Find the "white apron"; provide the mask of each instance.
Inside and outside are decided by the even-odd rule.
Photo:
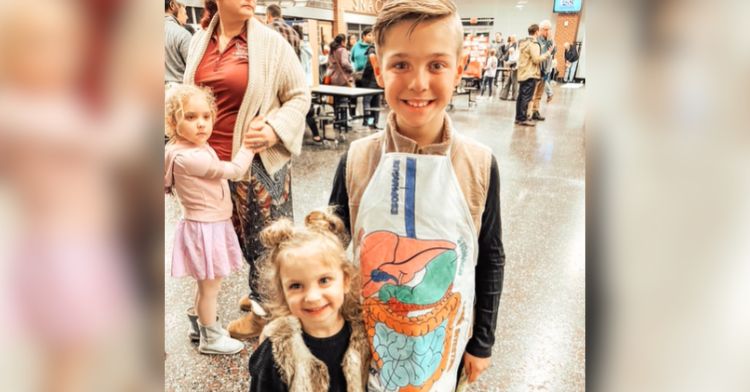
[[[363,312],[373,358],[367,391],[453,391],[456,387],[458,367],[470,335],[473,317],[477,236],[469,209],[452,167],[449,148],[447,156],[383,153],[379,164],[362,196],[354,230],[355,241],[354,256],[361,269],[364,304]]]

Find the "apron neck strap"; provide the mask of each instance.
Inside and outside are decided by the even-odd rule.
[[[387,154],[386,147],[387,142],[388,144],[388,137],[387,133],[384,133],[384,138],[382,139],[381,146],[381,158]],[[446,151],[445,154],[446,157],[450,158],[453,141],[451,139],[451,143],[448,146]]]

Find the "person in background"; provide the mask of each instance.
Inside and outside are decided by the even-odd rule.
[[[330,44],[331,50],[328,61],[329,73],[331,80],[331,85],[347,87],[354,87],[353,72],[353,68],[350,61],[350,56],[345,45],[346,37],[344,34],[338,34]],[[349,103],[349,99],[345,97],[334,97],[334,103],[336,118],[335,127],[340,128],[346,128],[345,120],[347,113]]]
[[[494,80],[496,84],[500,81],[501,73],[503,71],[499,68],[503,67],[503,63],[506,50],[506,44],[503,42],[502,33],[496,31],[494,40],[492,42],[491,48],[494,48],[498,66],[494,75]]]
[[[203,30],[197,33],[191,43],[184,79],[184,84],[194,84],[211,88],[216,96],[218,109],[213,131],[208,141],[221,160],[228,161],[237,151],[246,134],[251,134],[250,147],[255,155],[251,167],[239,181],[230,181],[229,185],[233,208],[232,220],[245,261],[249,264],[248,293],[240,299],[240,308],[250,313],[230,323],[227,328],[234,339],[245,339],[258,336],[265,322],[265,312],[259,302],[260,293],[257,284],[257,261],[265,250],[260,242],[259,233],[270,222],[283,217],[293,218],[292,156],[301,154],[305,116],[310,106],[310,90],[300,63],[292,47],[283,37],[255,18],[254,7],[240,6],[239,1],[221,0],[206,0],[202,22]]]
[[[325,75],[326,75],[328,66],[328,59],[330,52],[330,48],[328,44],[322,45],[321,51],[319,55],[319,83],[323,83]]]
[[[165,35],[164,39],[165,59],[165,75],[164,77],[165,85],[169,85],[182,82],[190,42],[191,38],[191,34],[183,27],[187,20],[187,15],[185,10],[185,6],[174,0],[165,0]]]
[[[516,102],[516,113],[515,124],[526,126],[534,126],[536,123],[528,118],[528,111],[532,99],[536,90],[535,89],[541,78],[540,68],[540,64],[551,56],[551,51],[541,53],[541,46],[538,39],[539,31],[539,27],[536,23],[527,28],[529,36],[523,40],[519,42],[518,79],[519,81],[519,96]]]
[[[493,48],[491,48],[484,67],[484,74],[481,88],[480,92],[480,96],[483,96],[486,88],[490,89],[489,90],[489,97],[492,98],[492,90],[494,83],[495,76],[498,68],[498,61],[496,55],[496,50]]]
[[[346,49],[349,51],[351,51],[353,47],[358,41],[358,35],[356,34],[352,34],[348,36],[348,39],[346,45]]]
[[[362,39],[357,42],[351,49],[350,59],[354,68],[354,72],[362,72],[368,60],[366,53],[372,45],[372,41],[373,37],[372,30],[369,26],[363,30]]]
[[[564,82],[568,83],[572,83],[574,80],[578,59],[579,61],[579,54],[577,49],[575,45],[571,45],[571,43],[567,42],[564,45],[565,49],[566,71],[564,78]]]
[[[352,47],[350,57],[354,70],[354,74],[353,74],[356,87],[363,87],[361,80],[365,66],[369,60],[366,53],[372,45],[372,40],[373,36],[371,27],[368,27],[363,30],[361,39]],[[350,115],[353,116],[356,114],[357,101],[360,99],[356,99],[352,106],[350,106]],[[372,96],[365,96],[362,101],[367,101],[371,100]],[[363,126],[367,126],[367,118],[363,118]],[[368,103],[363,104],[368,106]]]
[[[300,57],[300,41],[302,36],[297,34],[295,30],[283,20],[281,7],[275,4],[267,5],[266,12],[266,24],[273,29],[280,33],[284,38],[293,48],[298,58]]]
[[[543,121],[546,119],[540,114],[541,100],[542,96],[545,91],[546,85],[552,69],[551,63],[552,59],[556,52],[554,41],[550,37],[551,24],[549,20],[544,20],[538,24],[539,30],[536,38],[540,46],[542,55],[550,54],[540,63],[540,82],[536,83],[532,101],[529,110],[531,120]],[[552,93],[551,86],[547,92],[547,102],[551,101]]]
[[[366,125],[373,130],[378,130],[383,129],[378,126],[381,94],[377,94],[375,95],[365,96],[363,99],[365,119],[364,125]],[[368,60],[365,65],[362,78],[360,81],[360,87],[367,88],[379,88],[374,71],[371,58],[376,56],[376,50],[374,45],[371,45],[368,49],[366,53]]]
[[[303,38],[300,42],[300,61],[304,71],[308,85],[313,85],[313,79],[311,67],[312,51],[310,45],[304,38],[304,31],[301,25],[297,24],[292,27],[299,36]],[[319,134],[319,130],[315,119],[314,104],[312,101],[306,117],[306,122],[310,129],[313,136],[313,141],[317,143],[323,142]]]
[[[508,56],[506,62],[505,61],[506,66],[510,68],[509,76],[505,81],[502,89],[500,93],[500,99],[507,100],[516,100],[518,93],[518,72],[517,65],[519,53],[515,46],[510,46],[508,49]]]

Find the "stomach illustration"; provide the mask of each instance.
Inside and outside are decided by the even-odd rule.
[[[455,320],[461,306],[461,294],[452,291],[458,260],[455,243],[443,240],[427,240],[400,236],[388,231],[377,231],[363,236],[360,251],[360,261],[363,289],[365,321],[375,365],[380,383],[387,391],[428,391],[453,361],[450,354],[455,352]]]

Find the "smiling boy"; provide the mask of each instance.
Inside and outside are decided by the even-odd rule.
[[[471,383],[489,366],[502,286],[505,257],[501,237],[498,165],[489,148],[459,134],[445,110],[462,75],[462,25],[452,0],[390,0],[384,4],[373,28],[377,50],[374,71],[391,109],[385,130],[353,142],[339,163],[330,199],[352,234],[355,263],[361,266],[363,314],[373,356],[368,391],[453,391],[459,384],[458,379],[465,375]]]

